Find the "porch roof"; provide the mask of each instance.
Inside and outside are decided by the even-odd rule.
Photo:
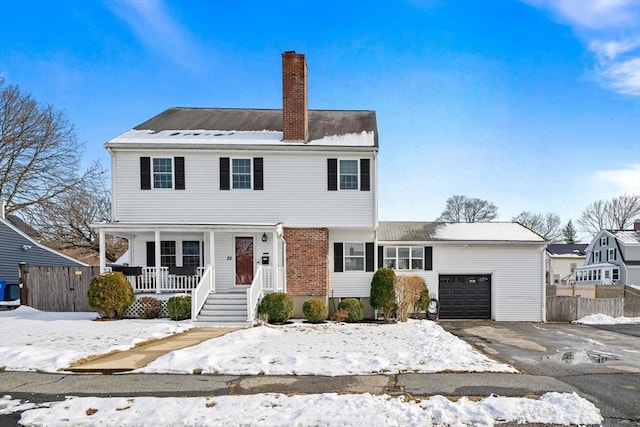
[[[197,232],[220,231],[264,232],[269,230],[282,233],[282,223],[183,223],[150,223],[132,222],[128,223],[124,222],[104,222],[100,223],[91,224],[92,228],[103,231],[108,234],[120,234],[129,235],[134,233],[162,231],[167,232]]]

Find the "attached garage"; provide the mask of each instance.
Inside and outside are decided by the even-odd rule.
[[[405,222],[380,222],[378,230],[378,266],[394,268],[397,275],[419,275],[426,281],[430,293],[439,300],[441,319],[490,319],[498,321],[544,321],[545,306],[544,253],[546,243],[541,237],[519,224],[508,222],[472,223]],[[424,261],[413,257],[414,253],[424,254]]]
[[[438,293],[439,297],[440,315],[440,319],[491,319],[491,275],[440,275]]]

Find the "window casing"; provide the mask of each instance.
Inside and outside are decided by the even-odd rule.
[[[201,258],[200,253],[200,241],[182,241],[182,265],[185,267],[199,267]]]
[[[600,252],[601,251],[594,251],[593,254],[593,262],[595,263],[599,263],[601,261]]]
[[[619,280],[619,269],[616,268],[612,270],[612,280]]]
[[[153,158],[152,163],[153,189],[169,189],[173,188],[173,158]]]
[[[607,261],[611,261],[615,260],[615,248],[609,248],[607,252]]]
[[[161,266],[168,267],[176,267],[176,241],[161,241],[160,252],[160,256]]]
[[[365,271],[365,243],[344,243],[344,271]]]
[[[424,269],[424,247],[404,247],[384,246],[384,254],[383,263],[385,268],[390,268],[398,270],[420,270]]]
[[[252,161],[250,158],[242,159],[232,159],[232,189],[252,189]]]
[[[560,275],[558,274],[554,274],[553,276],[553,280],[554,284],[559,284],[560,280]]]
[[[577,266],[577,263],[571,263],[570,266],[570,272],[572,273],[576,270]]]
[[[339,186],[340,190],[358,190],[359,186],[359,177],[358,160],[339,160]]]

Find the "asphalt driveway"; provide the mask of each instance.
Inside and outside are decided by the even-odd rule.
[[[526,374],[550,376],[578,389],[580,393],[599,407],[607,426],[640,426],[640,338],[640,325],[624,325],[609,327],[594,327],[585,325],[557,323],[500,322],[486,321],[439,321],[441,326],[494,359],[510,364]]]

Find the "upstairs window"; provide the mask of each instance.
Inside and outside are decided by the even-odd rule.
[[[616,259],[616,249],[614,248],[609,248],[607,254],[607,261],[612,261]]]
[[[607,246],[608,244],[608,237],[606,236],[604,236],[600,238],[600,246],[603,247]]]
[[[601,261],[600,252],[601,251],[594,251],[593,254],[593,263],[599,263]]]
[[[252,176],[251,159],[232,159],[232,189],[251,189]]]
[[[358,178],[359,174],[358,169],[358,160],[340,160],[339,163],[340,171],[339,169],[340,187],[341,190],[358,190]]]
[[[171,158],[153,158],[153,188],[166,188],[170,189],[173,188],[173,163]]]

